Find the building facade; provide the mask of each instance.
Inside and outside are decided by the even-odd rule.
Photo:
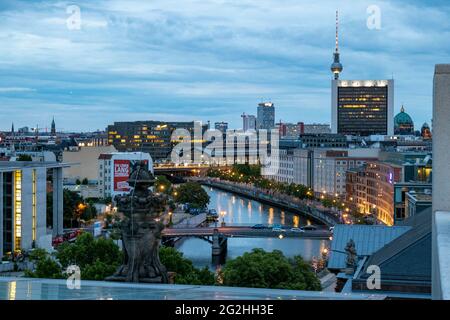
[[[35,248],[50,248],[52,237],[63,233],[63,179],[62,170],[69,165],[58,163],[17,162],[0,162],[0,257],[8,253]],[[53,213],[49,220],[47,216],[47,191],[52,191],[52,201]]]
[[[257,113],[257,129],[262,129],[269,130],[274,128],[275,126],[275,108],[273,103],[271,102],[266,102],[258,104]]]
[[[255,116],[253,115],[248,115],[244,113],[240,116],[242,117],[243,125],[243,131],[246,132],[250,130],[256,130],[257,125],[257,121]]]
[[[153,162],[150,154],[142,152],[115,152],[111,153],[100,154],[98,158],[98,188],[100,197],[105,198],[109,197],[113,198],[117,195],[129,192],[130,188],[128,181],[129,176],[137,164],[142,161],[146,163],[149,171],[153,172]]]
[[[331,133],[331,129],[329,124],[318,124],[314,123],[312,124],[308,124],[300,123],[302,128],[301,134],[329,134]]]
[[[346,191],[346,173],[349,169],[362,166],[365,162],[376,160],[378,154],[377,150],[344,150],[291,148],[289,149],[280,149],[279,154],[279,169],[276,175],[267,177],[280,182],[301,184],[313,189],[318,194],[332,194],[345,195]]]
[[[356,170],[348,170],[346,174],[346,188],[347,192],[346,197],[348,202],[352,204],[360,213],[369,214],[383,223],[387,225],[393,225],[395,221],[394,212],[394,183],[402,181],[403,171],[403,167],[399,165],[385,162],[375,161],[371,161]]]
[[[394,80],[332,80],[332,101],[331,105],[332,121],[332,133],[336,133],[346,135],[362,136],[379,135],[394,135],[394,123],[393,119],[394,105]]]
[[[200,122],[172,122],[150,121],[137,121],[135,122],[116,122],[112,125],[108,126],[108,143],[116,148],[119,152],[135,152],[137,151],[149,153],[154,160],[165,160],[169,158],[173,147],[181,141],[176,137],[172,137],[173,132],[178,129],[185,130],[186,134],[190,134],[192,142],[197,139],[194,136],[194,127],[199,126],[202,135],[208,128],[207,124],[202,125]],[[199,137],[200,141],[203,138]]]
[[[302,143],[303,147],[308,148],[348,148],[348,143],[346,138],[344,135],[336,134],[303,134],[299,136]]]
[[[89,182],[98,183],[98,159],[101,154],[116,152],[118,151],[112,146],[98,146],[80,147],[74,150],[63,151],[63,162],[72,164],[71,166],[64,169],[64,182],[67,184],[75,184],[77,179],[81,181],[86,178],[87,178]]]

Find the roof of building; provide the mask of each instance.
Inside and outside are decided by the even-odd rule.
[[[108,160],[112,158],[112,154],[105,154],[103,153],[99,155],[98,159],[101,160]]]
[[[328,269],[342,269],[346,268],[346,258],[345,247],[351,238],[355,243],[356,251],[358,256],[369,256],[382,247],[411,229],[411,226],[395,226],[391,227],[380,225],[336,225],[333,232],[333,237],[328,264]]]
[[[0,161],[0,171],[3,172],[7,171],[20,170],[26,168],[39,168],[44,167],[48,169],[57,168],[65,168],[69,167],[74,164],[58,162],[45,162],[31,161],[33,162],[27,161]]]
[[[428,193],[418,192],[410,191],[412,192],[408,192],[407,195],[409,197],[415,201],[424,202],[432,202],[432,195]]]
[[[402,106],[400,113],[397,114],[394,118],[394,124],[395,126],[404,125],[413,125],[413,121],[411,117],[405,111],[404,107]]]
[[[432,219],[431,214],[432,210],[429,208],[418,213],[402,222],[400,225],[411,228],[409,230],[374,253],[366,262],[357,278],[362,279],[366,279],[369,275],[366,271],[369,266],[376,265],[380,267],[382,276],[382,281],[411,282],[423,282],[431,284],[431,227]]]

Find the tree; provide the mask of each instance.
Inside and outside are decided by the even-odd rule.
[[[30,270],[25,270],[25,276],[33,278],[49,278],[54,279],[63,278],[61,267],[56,260],[52,258],[46,250],[37,248],[31,251],[29,255],[29,259],[35,266],[34,271]]]
[[[174,280],[176,284],[183,284],[206,285],[213,285],[215,282],[214,274],[205,266],[203,269],[198,269],[194,267],[191,261],[183,257],[182,253],[171,247],[160,247],[160,259],[162,264],[166,267],[169,272],[175,272],[175,278]]]
[[[64,270],[71,265],[75,265],[79,267],[81,271],[81,278],[84,280],[103,280],[114,273],[122,261],[122,254],[116,244],[110,239],[106,239],[102,238],[96,239],[89,233],[82,233],[74,243],[64,243],[58,246],[55,258],[51,257],[45,250],[39,249],[34,250],[30,255],[30,261],[35,263],[35,271],[27,270],[26,275],[30,277],[47,278],[65,278]]]
[[[63,219],[65,227],[73,227],[73,220],[77,221],[81,216],[85,207],[83,199],[77,192],[71,191],[67,189],[63,189]]]
[[[328,199],[329,198],[324,198],[323,200],[322,198],[322,202],[321,200],[323,206],[327,208],[331,208],[333,205],[333,204],[332,200]]]
[[[27,270],[25,272],[25,276],[33,278],[42,278],[59,279],[63,278],[63,276],[60,265],[53,259],[49,256],[45,256],[39,260],[35,263],[35,271]]]
[[[253,251],[236,258],[228,261],[223,271],[224,285],[244,287],[269,288],[305,290],[309,290],[316,291],[321,290],[320,282],[317,277],[312,271],[311,268],[301,257],[297,256],[291,259],[286,258],[281,251],[275,250],[271,252],[267,252],[262,249],[254,249]]]
[[[97,210],[92,199],[90,199],[84,204],[86,205],[80,217],[84,220],[87,221],[94,219],[97,215]]]
[[[210,202],[210,198],[206,191],[202,187],[199,183],[193,182],[188,182],[183,184],[176,189],[176,193],[175,200],[178,203],[188,203],[191,207],[196,208],[204,209]]]
[[[17,157],[17,161],[32,161],[32,157],[30,155],[26,154],[21,154]]]
[[[88,179],[86,178],[84,178],[81,183],[83,185],[88,185],[89,183]]]
[[[77,184],[75,185],[81,185],[81,180],[80,179],[76,179],[75,183]]]
[[[156,176],[156,179],[154,187],[155,192],[160,192],[168,194],[170,194],[172,188],[172,184],[171,183],[166,176]]]
[[[59,246],[56,255],[64,270],[70,265],[77,265],[81,271],[81,278],[84,280],[102,280],[114,273],[122,261],[122,254],[116,244],[110,239],[100,238],[96,239],[89,233],[82,233],[74,243],[64,243]]]

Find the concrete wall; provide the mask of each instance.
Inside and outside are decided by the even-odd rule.
[[[37,235],[36,240],[39,247],[39,242],[41,237],[45,237],[47,233],[47,213],[46,215],[47,207],[47,184],[46,180],[47,174],[47,168],[36,168],[37,187],[36,201],[37,211],[37,216],[36,227]]]
[[[21,184],[22,190],[21,201],[22,223],[21,227],[22,231],[21,238],[21,248],[27,250],[32,248],[32,241],[33,243],[32,234],[32,190],[33,186],[32,181],[32,175],[33,169],[27,169],[22,169],[22,180]]]
[[[439,227],[436,224],[436,216],[437,212],[446,212],[450,213],[450,147],[450,64],[444,65],[436,65],[434,77],[433,98],[433,192],[432,196],[433,216],[433,242],[432,246],[433,262],[432,266],[433,270],[432,277],[433,299],[442,299],[442,288],[441,283],[443,274],[441,274],[439,263],[445,257],[439,257],[438,251],[443,244],[438,244],[438,231]]]
[[[63,151],[63,162],[68,163],[79,163],[79,165],[74,165],[69,168],[64,168],[64,178],[73,180],[80,179],[88,178],[88,180],[98,180],[98,158],[101,153],[105,153],[118,152],[113,146],[99,146],[95,147],[81,147],[79,151]]]
[[[53,236],[62,234],[63,230],[63,169],[59,168],[55,168],[53,171]]]

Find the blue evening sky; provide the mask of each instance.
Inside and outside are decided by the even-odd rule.
[[[328,0],[318,1],[296,0],[148,0],[24,1],[0,0],[0,130],[9,130],[12,121],[17,128],[23,126],[49,127],[54,115],[58,130],[89,130],[104,129],[110,122],[128,120],[195,120],[228,121],[232,127],[240,128],[242,113],[255,114],[257,102],[268,99],[276,104],[276,121],[293,122],[330,122],[330,66],[334,49],[335,9],[340,10],[340,51],[344,70],[341,79],[395,79],[395,112],[399,112],[402,102],[419,129],[423,122],[431,122],[433,72],[435,63],[450,63],[450,6],[448,1],[344,1]],[[366,10],[369,5],[377,5],[381,10],[381,29],[370,30],[365,23],[369,15]],[[81,10],[81,28],[73,31],[66,26],[69,15],[66,10],[69,5],[77,5]]]

